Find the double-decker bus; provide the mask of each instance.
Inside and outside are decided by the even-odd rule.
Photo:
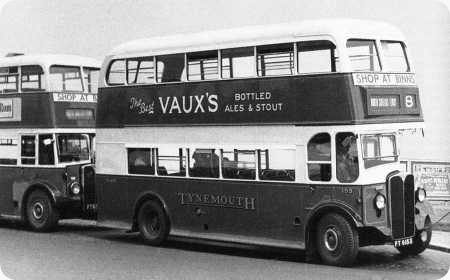
[[[89,58],[70,55],[21,55],[10,57],[0,58],[0,216],[20,218],[25,221],[36,231],[49,231],[57,225],[59,219],[79,217],[94,217],[95,210],[93,154],[95,131],[95,119],[100,62]]]
[[[139,231],[146,243],[157,246],[169,236],[303,249],[312,257],[318,256],[327,264],[347,266],[353,263],[361,246],[391,243],[403,253],[417,254],[426,249],[431,237],[431,225],[425,191],[415,188],[413,176],[400,173],[398,134],[403,131],[423,130],[423,119],[417,86],[403,35],[393,26],[378,22],[341,19],[260,26],[137,40],[118,46],[105,58],[100,75],[97,123],[97,143],[96,182],[99,223]]]

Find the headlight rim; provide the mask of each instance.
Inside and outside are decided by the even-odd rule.
[[[379,192],[375,195],[374,200],[374,207],[378,210],[380,211],[386,208],[386,199],[385,195]],[[383,201],[383,205],[381,206],[378,205],[379,200],[378,199],[378,198],[382,198]]]
[[[423,202],[425,201],[427,196],[426,191],[423,187],[418,187],[415,194],[416,200],[419,202]],[[420,196],[421,198],[420,193],[423,193],[422,199],[421,200]]]
[[[77,182],[75,181],[70,184],[69,189],[72,195],[79,195],[81,192],[81,185]]]

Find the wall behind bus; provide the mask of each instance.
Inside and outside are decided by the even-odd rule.
[[[322,18],[345,17],[386,21],[400,27],[407,37],[421,92],[421,97],[426,123],[425,138],[402,138],[403,146],[401,153],[412,159],[450,161],[450,115],[448,111],[450,107],[450,12],[445,5],[438,1],[384,0],[375,1],[347,0],[294,1],[288,0],[214,0],[204,1],[182,0],[110,0],[106,1],[72,0],[59,1],[37,0],[12,0],[4,6],[0,19],[0,39],[2,43],[0,52],[51,53],[66,53],[90,56],[101,59],[112,47],[129,40],[160,35],[237,27],[245,25],[265,24]]]

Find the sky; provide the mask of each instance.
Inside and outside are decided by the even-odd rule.
[[[361,0],[212,0],[205,1],[189,0],[68,0],[60,1],[38,0],[0,0],[0,7],[4,4],[0,18],[0,42],[0,53],[16,52],[33,53],[66,53],[93,57],[101,60],[113,47],[130,40],[155,36],[236,27],[247,25],[266,24],[314,19],[343,17],[384,21],[398,26],[405,34],[415,70],[425,119],[425,136],[402,138],[402,154],[412,159],[443,161],[450,161],[450,22],[449,1],[441,2],[434,0],[379,0],[375,1]]]

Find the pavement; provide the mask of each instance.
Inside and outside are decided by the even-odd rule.
[[[442,251],[448,253],[450,253],[450,232],[434,230],[433,229],[431,241],[429,247],[431,249]]]

